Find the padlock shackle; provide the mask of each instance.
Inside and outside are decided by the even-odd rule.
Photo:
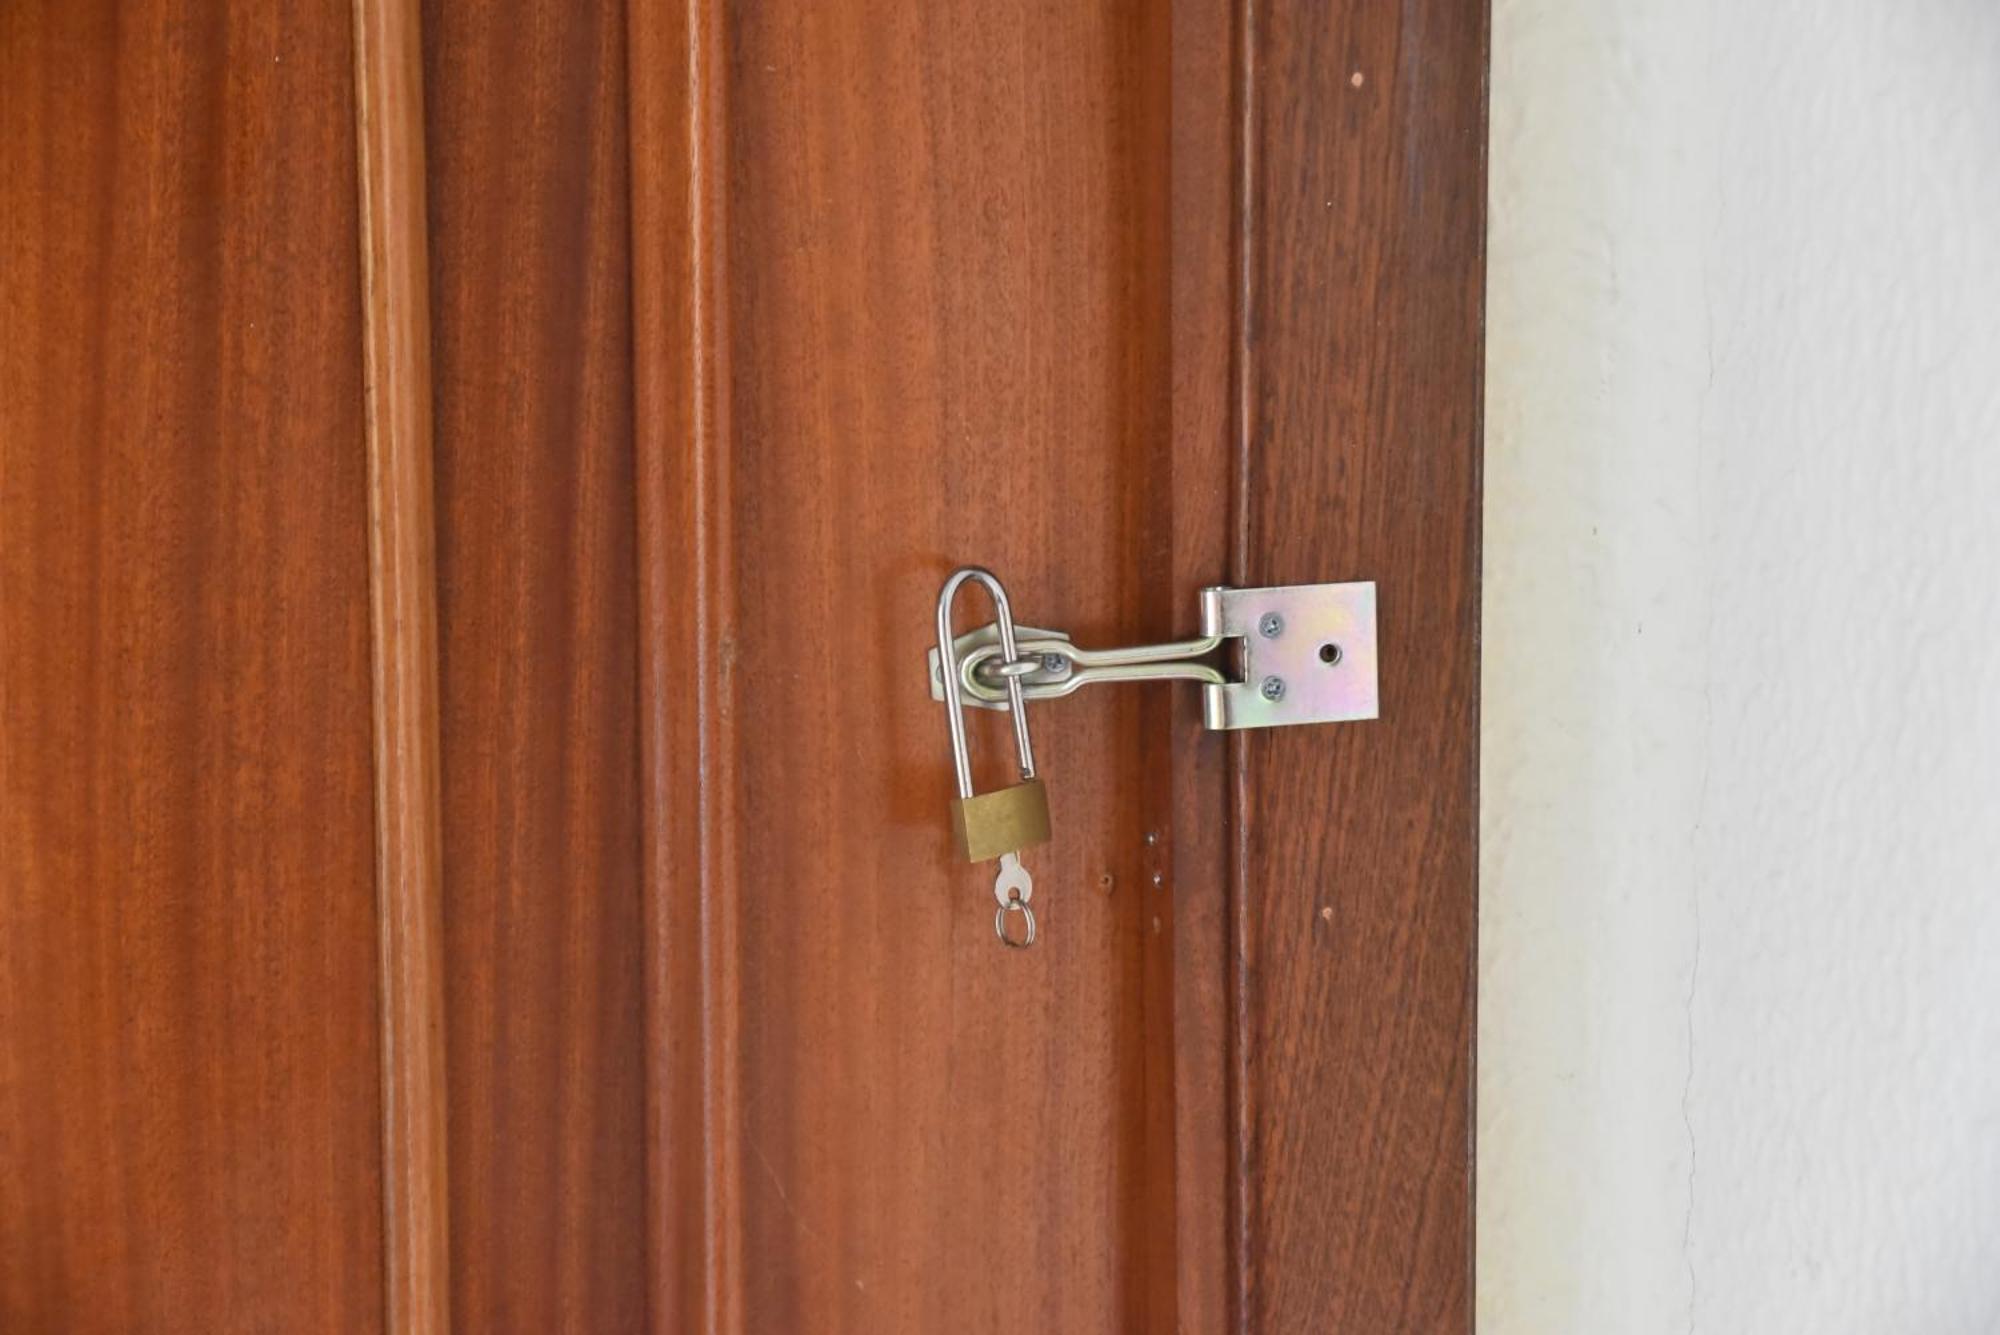
[[[992,572],[980,566],[965,566],[957,570],[945,581],[938,598],[936,615],[938,646],[953,754],[955,777],[959,799],[974,797],[972,775],[952,628],[952,607],[958,591],[967,581],[976,581],[986,589],[993,603],[1004,665],[1017,661],[1017,644],[1011,606],[1003,586]],[[1005,679],[1021,778],[1033,779],[1035,771],[1020,674],[1011,672]]]

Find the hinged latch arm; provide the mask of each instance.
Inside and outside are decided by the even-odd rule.
[[[1024,700],[1057,698],[1094,683],[1188,679],[1204,686],[1204,724],[1214,731],[1377,718],[1379,709],[1374,583],[1359,582],[1246,589],[1211,587],[1201,593],[1201,636],[1182,641],[1103,650],[1080,649],[1064,632],[1016,626],[1016,657],[1007,659],[995,624],[984,625],[954,639],[964,702],[991,709],[1008,709],[1009,679],[1017,680]],[[944,699],[940,656],[935,648],[929,654],[932,698]],[[1232,641],[1240,642],[1240,670],[1232,670],[1223,660]]]

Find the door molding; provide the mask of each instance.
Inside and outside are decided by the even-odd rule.
[[[369,494],[368,510],[382,1117],[385,1315],[389,1335],[446,1335],[450,1328],[438,683],[430,322],[420,19],[416,0],[353,0],[354,73]]]
[[[736,704],[727,654],[733,641],[734,548],[728,363],[724,15],[712,0],[670,6],[634,4],[627,11],[636,470],[637,474],[643,910],[647,1049],[645,1055],[648,1289],[652,1329],[727,1332],[742,1328],[738,923],[741,910],[736,845]]]

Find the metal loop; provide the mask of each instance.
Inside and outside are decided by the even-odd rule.
[[[1041,657],[1029,656],[1010,661],[985,664],[986,670],[995,676],[1002,678],[1022,677],[1044,669],[1044,665]]]
[[[1012,898],[1000,906],[996,911],[994,922],[996,934],[1002,943],[1010,948],[1023,949],[1035,944],[1037,933],[1036,919],[1027,902],[1018,898]],[[1024,934],[1018,939],[1008,933],[1006,919],[1010,911],[1018,912],[1023,920]]]

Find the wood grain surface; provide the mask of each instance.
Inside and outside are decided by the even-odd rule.
[[[613,1332],[638,1330],[645,1318],[643,1076],[632,375],[623,7],[533,0],[474,6],[431,0],[422,11],[431,229],[442,686],[453,1319],[461,1330],[485,1332]]]
[[[641,405],[642,547],[669,565],[651,609],[641,696],[660,707],[654,940],[685,964],[661,989],[666,1154],[691,1188],[654,1236],[708,1237],[706,1272],[662,1287],[711,1329],[1460,1329],[1468,1324],[1478,369],[1484,65],[1484,8],[1432,2],[1398,11],[1263,4],[1125,15],[1024,5],[693,10],[633,57]],[[978,873],[952,866],[938,829],[947,770],[941,719],[894,671],[921,658],[930,592],[963,559],[1000,569],[1024,618],[1111,643],[1184,633],[1200,584],[1374,577],[1383,583],[1388,721],[1223,744],[1164,688],[1083,695],[1037,712],[1058,838],[1032,855],[1048,936],[1030,957],[994,952]],[[974,730],[984,774],[1001,774],[1004,730],[987,717]],[[669,903],[705,916],[673,946]],[[650,416],[666,462],[645,473]]]
[[[1472,1327],[1472,1076],[1476,963],[1476,821],[1486,7],[1475,0],[1420,0],[1393,7],[1352,0],[1259,0],[1242,10],[1237,103],[1242,126],[1235,579],[1243,585],[1364,578],[1378,581],[1382,719],[1367,724],[1239,736],[1233,754],[1233,1025],[1237,1149],[1238,1326],[1246,1331],[1467,1331]]]
[[[1173,5],[1171,45],[1170,250],[1172,398],[1172,524],[1148,564],[1170,574],[1177,609],[1194,606],[1201,588],[1228,582],[1235,514],[1230,426],[1239,369],[1235,317],[1241,290],[1237,217],[1239,139],[1235,7],[1183,0]],[[1229,1209],[1234,1137],[1229,1104],[1228,915],[1231,903],[1228,745],[1204,729],[1197,700],[1185,697],[1173,703],[1171,819],[1160,858],[1171,892],[1169,980],[1172,1023],[1171,1099],[1175,1161],[1173,1207],[1177,1329],[1215,1333],[1233,1328],[1237,1244]]]
[[[1057,843],[1030,855],[1046,935],[1033,953],[1006,953],[992,938],[991,870],[954,865],[944,830],[950,771],[945,728],[920,676],[933,596],[953,563],[979,558],[1003,572],[1025,618],[1056,616],[1086,639],[1159,636],[1177,629],[1170,586],[1147,566],[1169,532],[1166,17],[1064,6],[948,5],[723,8],[719,142],[700,138],[698,115],[661,123],[668,137],[697,126],[666,200],[719,198],[722,232],[691,256],[686,237],[640,227],[640,246],[660,246],[658,307],[722,340],[660,397],[663,416],[706,412],[699,460],[663,480],[696,488],[710,526],[661,602],[697,619],[691,636],[673,624],[645,691],[665,690],[663,734],[722,765],[658,856],[688,930],[736,940],[740,974],[703,995],[674,996],[672,1039],[698,1050],[739,1030],[732,1068],[695,1077],[741,1085],[703,1130],[717,1137],[715,1210],[740,1209],[740,1263],[721,1257],[719,1328],[756,1330],[1115,1329],[1172,1326],[1171,1253],[1156,1246],[1172,1191],[1171,1010],[1164,987],[1148,998],[1149,959],[1165,956],[1169,893],[1155,882],[1171,765],[1166,691],[1079,697],[1045,718],[1041,752],[1054,792]],[[981,717],[973,731],[982,776],[1005,772],[1001,719]],[[686,62],[661,69],[663,107],[686,108]],[[721,374],[720,402],[705,410],[702,376]],[[664,534],[658,550],[688,552],[686,534]]]
[[[341,0],[273,6],[23,1],[0,7],[0,720],[0,1324],[8,1332],[374,1332],[383,1320],[381,1163],[370,732],[367,495],[350,10]]]
[[[439,731],[431,364],[421,40],[416,0],[354,0],[355,88],[369,492],[369,531],[383,1160],[386,1320],[390,1335],[443,1335],[450,1330],[443,933],[441,922]]]
[[[639,700],[643,797],[642,848],[645,953],[646,1269],[650,1329],[720,1335],[742,1329],[746,1284],[742,1192],[738,844],[733,517],[729,378],[725,7],[717,0],[692,0],[684,5],[631,5],[628,26],[635,431],[639,568]]]
[[[277,18],[227,3],[199,13],[143,1],[0,6],[0,191],[6,235],[0,424],[0,1329],[33,1331],[442,1330],[517,1331],[1465,1331],[1469,1325],[1485,9],[1477,0],[1084,6],[1025,0],[770,5],[320,0]],[[1376,579],[1381,593],[1382,720],[1226,739],[1201,730],[1196,692],[1166,685],[1095,688],[1033,710],[1056,838],[1029,854],[1043,943],[1010,953],[992,939],[992,870],[952,859],[948,734],[922,678],[936,588],[963,561],[999,570],[1022,619],[1100,646],[1185,636],[1203,584]],[[982,785],[1011,771],[1004,717],[971,718]],[[435,584],[437,693],[427,698],[424,592]],[[370,705],[371,516],[378,692]]]

